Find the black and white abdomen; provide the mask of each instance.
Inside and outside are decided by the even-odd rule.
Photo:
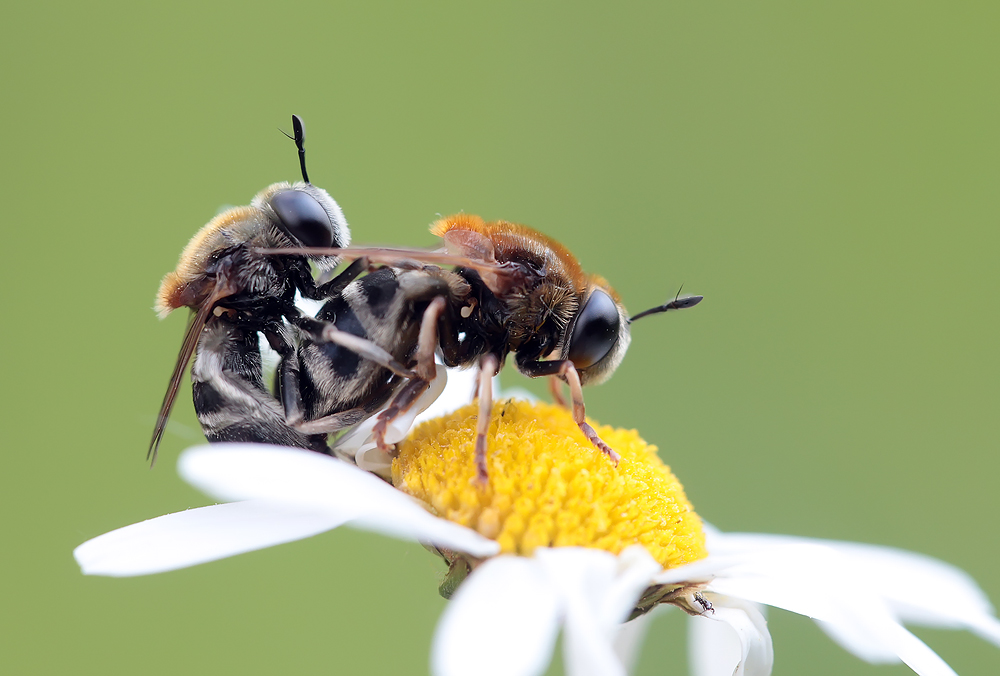
[[[379,408],[388,400],[400,379],[387,369],[346,347],[330,342],[306,341],[299,348],[299,362],[303,377],[301,383],[308,418],[313,419],[361,406]],[[410,318],[402,315],[402,307],[397,298],[399,285],[395,270],[382,268],[348,285],[342,293],[328,300],[317,314],[316,319],[333,325],[338,330],[371,342],[386,350],[398,360],[404,362],[411,342],[406,335],[412,331]]]
[[[412,365],[423,312],[431,300],[439,296],[449,297],[450,288],[439,270],[401,270],[397,268],[381,268],[347,285],[342,294],[329,298],[315,318],[381,348],[404,366]],[[375,412],[386,403],[404,379],[378,363],[347,347],[332,342],[306,341],[298,349],[303,403],[309,420],[359,407]]]
[[[223,315],[209,319],[203,330],[191,372],[194,406],[206,438],[211,442],[244,442],[276,444],[326,452],[325,435],[306,435],[288,426],[281,406],[263,383],[258,331],[240,326]]]

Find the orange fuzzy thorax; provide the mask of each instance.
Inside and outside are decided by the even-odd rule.
[[[442,238],[450,231],[465,230],[481,234],[492,242],[497,261],[501,263],[528,258],[534,260],[549,274],[561,276],[570,282],[576,292],[583,294],[592,282],[591,278],[584,272],[576,258],[565,246],[553,239],[529,227],[506,221],[485,222],[481,217],[470,214],[458,214],[436,221],[431,227],[431,233]]]

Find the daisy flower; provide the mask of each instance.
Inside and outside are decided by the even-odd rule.
[[[431,671],[441,676],[469,674],[528,675],[545,672],[561,630],[569,675],[624,675],[641,639],[645,614],[660,607],[677,606],[691,615],[691,664],[697,676],[769,675],[774,654],[761,603],[812,617],[842,647],[868,662],[904,662],[920,675],[954,675],[946,663],[904,627],[904,623],[969,630],[1000,646],[1000,625],[983,593],[964,573],[938,560],[875,546],[768,535],[721,533],[705,525],[691,507],[679,482],[636,432],[599,426],[599,434],[623,456],[617,468],[592,448],[568,413],[557,407],[517,400],[496,403],[489,436],[488,485],[477,484],[472,455],[477,407],[468,406],[420,425],[400,446],[396,457],[372,455],[367,431],[359,430],[339,442],[337,453],[387,477],[387,481],[346,461],[296,449],[244,444],[221,444],[190,449],[178,461],[182,478],[225,503],[159,517],[102,535],[77,547],[75,557],[86,574],[128,576],[172,570],[302,538],[345,525],[421,542],[449,566],[440,591],[451,600],[436,628]],[[458,396],[468,398],[472,381],[458,384]],[[449,407],[447,393],[434,412]],[[405,435],[407,420],[395,434]]]

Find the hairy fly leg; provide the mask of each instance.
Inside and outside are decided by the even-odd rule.
[[[313,419],[308,419],[302,395],[303,379],[300,354],[290,346],[280,347],[272,342],[272,346],[282,357],[279,367],[278,389],[287,425],[305,435],[324,435],[339,431],[360,423],[373,415],[391,395],[392,390],[399,378],[395,376],[373,391],[367,401],[355,406]],[[413,373],[394,360],[387,352],[367,340],[337,329],[334,325],[300,315],[293,322],[306,336],[315,339],[317,343],[327,342],[340,345],[396,372],[395,365],[404,376]],[[349,340],[338,340],[345,335]],[[324,340],[331,337],[335,340]]]
[[[353,352],[361,357],[388,369],[398,376],[409,378],[416,378],[416,373],[398,361],[387,351],[370,340],[355,335],[337,328],[335,324],[304,316],[300,316],[294,320],[295,325],[317,343],[333,343]]]
[[[486,454],[487,450],[487,437],[492,411],[492,379],[496,374],[499,367],[499,361],[494,354],[486,354],[479,361],[479,381],[478,386],[479,412],[477,420],[477,432],[474,453],[477,471],[477,480],[482,484],[487,483],[488,477]]]
[[[548,382],[551,396],[552,396],[554,403],[563,408],[568,408],[568,404],[562,394],[561,388],[562,382],[558,376],[550,376]]]
[[[598,449],[608,456],[616,467],[621,457],[607,444],[600,437],[590,424],[586,422],[585,408],[582,387],[579,374],[572,361],[568,360],[534,361],[530,360],[518,360],[517,365],[520,372],[529,377],[554,376],[566,382],[569,386],[574,420],[589,441]]]
[[[415,356],[416,364],[413,377],[402,387],[386,409],[379,416],[373,431],[374,440],[380,449],[389,451],[390,445],[385,442],[386,429],[390,423],[410,409],[423,392],[427,390],[436,373],[434,355],[438,345],[438,324],[447,307],[447,300],[439,295],[429,303],[421,319]]]

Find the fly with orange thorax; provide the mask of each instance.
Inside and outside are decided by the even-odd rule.
[[[479,367],[478,392],[479,402],[475,458],[479,482],[487,481],[486,454],[492,404],[491,380],[512,353],[517,371],[529,377],[550,377],[555,398],[562,403],[559,382],[568,383],[574,420],[587,439],[616,464],[620,458],[586,421],[582,385],[606,381],[621,362],[630,342],[630,322],[649,314],[692,307],[702,300],[701,296],[678,297],[630,318],[617,294],[603,278],[585,273],[572,253],[560,243],[528,227],[505,221],[487,222],[475,215],[459,214],[436,221],[430,231],[443,239],[443,248],[433,251],[371,247],[265,250],[263,254],[331,255],[363,262],[362,267],[385,265],[358,282],[358,293],[345,293],[337,302],[368,323],[360,327],[371,345],[368,354],[386,350],[410,369],[403,377],[374,426],[374,439],[381,448],[389,449],[385,436],[389,423],[403,415],[429,386],[435,373],[434,358],[437,352],[447,367]],[[317,411],[318,419],[335,420],[337,411]],[[312,425],[309,432],[333,432],[333,426]],[[380,275],[383,279],[364,288],[365,279]],[[316,319],[336,318],[336,314],[321,312]],[[365,358],[366,348],[360,345],[354,350]],[[374,297],[378,297],[378,312],[371,312]]]

